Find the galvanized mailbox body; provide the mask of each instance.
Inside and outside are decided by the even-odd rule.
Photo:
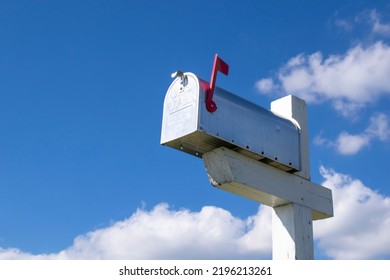
[[[161,138],[161,144],[174,148],[199,157],[205,153],[220,147],[225,147],[289,172],[294,172],[300,170],[300,131],[298,125],[295,121],[277,115],[270,111],[220,88],[215,88],[213,99],[217,106],[217,110],[211,114],[206,108],[205,101],[208,83],[202,80],[192,73],[187,73],[175,79],[170,86],[166,94],[164,102]]]

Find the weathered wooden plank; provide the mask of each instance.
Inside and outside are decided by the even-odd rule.
[[[211,184],[216,187],[250,199],[272,207],[283,205],[290,203],[296,203],[311,208],[313,220],[327,218],[333,216],[332,194],[330,190],[301,177],[283,171],[235,152],[226,148],[219,148],[203,155],[204,162]]]

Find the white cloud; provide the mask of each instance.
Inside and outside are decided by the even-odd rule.
[[[127,219],[113,224],[107,227],[78,236],[71,247],[65,249],[60,252],[46,255],[35,255],[15,249],[0,249],[0,259],[262,259],[271,257],[271,212],[269,207],[263,206],[259,207],[258,213],[245,219],[240,219],[233,216],[226,210],[212,206],[203,207],[199,212],[193,212],[185,209],[179,210],[171,210],[167,204],[161,203],[149,211],[140,209]],[[315,255],[321,255],[336,259],[377,259],[390,257],[390,198],[382,195],[366,186],[362,182],[347,175],[338,173],[333,170],[321,167],[320,171],[324,179],[323,185],[333,190],[334,208],[335,217],[314,222],[314,235],[319,252]]]
[[[329,256],[335,259],[378,259],[390,257],[390,199],[367,187],[360,181],[343,174],[338,173],[332,170],[321,167],[321,173],[325,180],[323,186],[333,189],[334,209],[335,216],[330,219],[318,221],[314,224],[314,232],[320,249]]]
[[[347,155],[353,155],[357,153],[362,149],[367,146],[374,140],[387,141],[390,137],[390,131],[389,120],[387,116],[383,113],[379,113],[370,118],[370,124],[362,133],[354,135],[344,131],[340,133],[336,141],[332,141],[324,138],[320,134],[315,138],[314,143],[318,145],[334,147],[340,154]]]
[[[367,47],[359,45],[352,48],[342,55],[331,55],[326,58],[319,52],[309,55],[301,54],[290,59],[277,73],[276,77],[261,79],[256,83],[257,89],[264,94],[270,94],[270,88],[263,85],[271,84],[273,89],[278,89],[275,93],[280,95],[291,94],[298,96],[306,100],[307,102],[316,103],[327,101],[331,101],[335,109],[345,115],[349,115],[365,105],[373,102],[383,95],[390,95],[390,47],[381,41]]]
[[[34,255],[30,253],[24,252],[16,248],[11,248],[5,249],[0,247],[0,260],[7,260],[20,259],[24,259],[28,260],[29,259],[47,259],[52,258],[48,255]]]
[[[335,144],[336,147],[339,153],[346,155],[352,155],[357,153],[364,147],[368,145],[370,140],[365,134],[357,135],[350,135],[350,134],[346,132],[342,132],[339,136]]]
[[[382,141],[387,141],[390,137],[390,133],[389,120],[385,114],[380,113],[374,116],[370,119],[371,122],[369,127],[367,128],[365,132],[369,138],[377,138]]]
[[[212,206],[205,206],[198,212],[192,212],[188,210],[170,210],[167,204],[162,203],[156,206],[150,211],[138,210],[129,218],[123,221],[117,222],[110,226],[77,237],[72,246],[56,254],[35,256],[15,249],[0,249],[0,259],[40,259],[44,258],[53,259],[226,259],[237,259],[270,258],[271,242],[271,219],[270,210],[262,206],[257,214],[244,220],[234,217],[226,210]]]

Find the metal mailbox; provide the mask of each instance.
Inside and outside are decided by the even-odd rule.
[[[163,110],[161,144],[200,157],[205,153],[220,147],[225,147],[288,172],[294,172],[300,170],[300,132],[299,125],[295,120],[282,117],[270,111],[244,99],[219,87],[214,87],[213,100],[218,107],[212,113],[206,106],[207,92],[210,84],[191,73],[184,73],[180,72],[170,86],[165,96]]]

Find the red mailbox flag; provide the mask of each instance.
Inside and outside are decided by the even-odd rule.
[[[206,103],[206,107],[209,112],[215,112],[217,109],[217,107],[214,101],[213,102],[213,97],[215,86],[217,74],[217,70],[225,75],[228,75],[229,67],[229,65],[225,62],[216,54],[214,59],[214,63],[211,75],[209,89],[207,90]]]

